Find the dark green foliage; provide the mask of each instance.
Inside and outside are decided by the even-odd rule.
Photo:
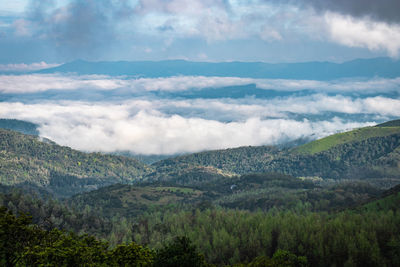
[[[366,266],[396,266],[399,257],[392,257],[400,252],[400,214],[391,212],[364,212],[360,213],[344,212],[330,215],[322,213],[267,212],[269,213],[226,210],[217,209],[204,211],[155,214],[149,215],[150,246],[156,246],[163,235],[166,240],[183,233],[188,236],[205,256],[207,261],[219,265],[249,262],[260,256],[269,257],[276,254],[280,249],[291,253],[281,255],[281,259],[288,256],[289,260],[295,258],[289,255],[303,256],[298,261],[304,263],[305,258],[311,266],[341,266],[345,265]],[[167,230],[163,233],[156,229],[161,229],[158,225],[156,228],[154,222],[161,223]],[[137,232],[135,236],[140,237],[145,233]]]
[[[351,179],[389,177],[400,177],[400,170],[398,166],[394,166],[393,172],[389,174],[386,170],[386,164],[381,160],[388,156],[400,146],[400,133],[388,136],[371,138],[357,142],[352,142],[336,146],[326,151],[310,155],[305,155],[297,154],[284,156],[271,161],[270,165],[274,169],[280,170],[284,173],[289,173],[296,176],[318,176],[326,178],[332,178],[336,179],[345,178]]]
[[[71,206],[66,205],[60,201],[49,198],[39,198],[37,194],[33,193],[26,193],[23,189],[9,187],[4,193],[0,193],[0,203],[16,214],[19,213],[32,214],[32,222],[38,225],[42,228],[48,230],[55,228],[78,232],[84,232],[90,234],[95,234],[100,237],[105,237],[112,229],[111,221],[100,214],[94,209],[92,209],[88,206],[81,209]]]
[[[133,242],[128,245],[119,245],[109,253],[109,258],[111,259],[112,265],[119,266],[152,266],[154,260],[155,254],[152,250],[148,249],[136,244]]]
[[[399,127],[400,125],[400,120],[391,120],[393,121],[389,121],[381,124],[376,125],[376,127]]]
[[[372,211],[387,211],[396,212],[399,210],[400,204],[400,185],[397,186],[388,190],[382,194],[382,197],[375,199],[370,200],[370,201],[362,206],[356,208],[358,209]]]
[[[176,179],[176,174],[194,166],[198,168],[205,166],[215,168],[215,175],[219,173],[224,175],[231,174],[262,173],[274,172],[297,176],[316,176],[324,178],[342,179],[344,178],[353,179],[376,178],[391,177],[400,178],[400,134],[396,133],[395,134],[373,137],[358,141],[353,141],[342,144],[336,145],[322,152],[311,154],[298,153],[294,150],[285,149],[281,150],[271,147],[244,147],[233,149],[222,150],[203,152],[161,161],[152,165],[157,171],[148,176],[148,180],[157,180],[160,176],[164,179],[170,180]]]
[[[119,182],[130,182],[140,180],[149,168],[136,160],[120,156],[114,156],[97,153],[85,153],[51,143],[41,141],[35,136],[24,135],[13,131],[0,129],[0,160],[1,164],[0,173],[0,183],[8,185],[21,184],[19,183],[29,182],[45,188],[58,196],[69,196],[75,193],[96,189],[101,186]]]
[[[400,133],[400,127],[364,127],[341,133],[334,134],[308,143],[295,148],[292,151],[296,153],[305,154],[313,154],[321,152],[326,151],[336,146],[354,142],[359,142],[364,141],[371,138],[378,137],[384,137]]]
[[[176,165],[180,170],[192,166],[211,166],[226,172],[230,173],[242,174],[254,172],[261,172],[260,170],[261,166],[273,159],[279,152],[277,148],[269,146],[261,146],[253,147],[249,146],[223,150],[219,150],[197,153],[164,160],[157,162],[152,165],[159,173],[169,172]]]
[[[157,185],[147,186],[149,185],[138,186],[115,184],[101,189],[77,195],[67,200],[67,203],[80,209],[84,209],[87,205],[96,210],[101,210],[103,215],[110,218],[117,214],[128,217],[137,217],[145,212],[168,209],[168,208],[185,204],[194,204],[203,199],[203,192],[195,189],[177,186]]]
[[[297,256],[294,254],[287,251],[281,250],[279,250],[274,253],[272,260],[273,266],[293,266],[300,267],[307,266],[307,258],[303,256]]]
[[[19,255],[24,255],[20,262],[36,264],[54,261],[54,265],[67,264],[76,264],[82,259],[93,265],[105,264],[119,266],[124,262],[135,266],[133,262],[159,262],[161,266],[187,261],[203,262],[200,253],[206,256],[207,261],[219,265],[244,263],[255,264],[272,264],[272,266],[293,266],[286,263],[296,261],[297,266],[302,266],[306,259],[311,266],[344,265],[367,266],[398,266],[400,249],[400,220],[399,205],[371,206],[369,202],[364,208],[332,213],[316,213],[307,211],[307,206],[298,206],[292,211],[278,211],[274,208],[268,212],[254,212],[216,208],[191,209],[183,210],[179,208],[171,210],[162,210],[144,214],[132,222],[122,218],[113,219],[113,228],[109,237],[122,235],[117,243],[124,239],[126,235],[131,236],[135,243],[126,245],[122,245],[110,250],[105,244],[87,236],[79,236],[58,231],[44,231],[29,225],[29,221],[21,217],[17,218],[9,213],[5,218],[13,218],[4,224],[11,224],[21,218],[22,222],[16,229],[23,229],[14,238],[20,237],[15,244],[21,243],[25,244],[12,249]],[[336,190],[349,187],[354,192],[369,192],[372,188],[359,185],[359,191],[354,183],[332,187]],[[394,195],[398,198],[397,188],[385,193],[385,197],[376,201],[391,202]],[[159,250],[154,259],[152,251],[137,245],[145,243]],[[174,236],[187,236],[193,243],[185,238],[175,239]],[[257,182],[260,176],[256,176],[249,181]],[[12,229],[2,226],[1,229]],[[11,235],[10,231],[5,235]]]
[[[206,266],[206,262],[204,261],[204,257],[196,251],[196,248],[187,237],[177,237],[170,243],[165,245],[157,251],[157,255],[154,264],[155,267],[197,267]]]
[[[10,212],[4,207],[0,207],[0,248],[1,266],[151,266],[154,259],[154,253],[149,249],[138,245],[134,243],[127,245],[120,245],[114,249],[109,250],[107,243],[88,235],[77,235],[73,233],[68,233],[55,229],[48,231],[43,230],[36,226],[31,224],[30,218],[23,215],[17,217]]]
[[[80,236],[70,233],[64,233],[58,230],[53,230],[49,232],[44,232],[44,237],[36,244],[31,246],[25,247],[20,264],[27,266],[39,266],[43,265],[48,266],[94,266],[105,265],[107,262],[107,244],[87,235]]]
[[[251,267],[303,267],[308,266],[306,257],[302,256],[297,256],[294,254],[287,251],[281,250],[277,250],[274,254],[272,258],[270,258],[266,256],[261,256],[256,258],[251,262],[244,266]],[[234,265],[238,267],[242,265]]]
[[[245,209],[254,211],[260,209],[266,211],[273,208],[283,210],[295,210],[300,207],[311,211],[327,211],[338,210],[358,205],[373,197],[377,197],[383,191],[365,182],[346,182],[320,186],[317,181],[306,179],[304,180],[287,175],[270,173],[272,174],[251,174],[238,177],[226,178],[200,183],[193,188],[165,183],[149,184],[136,186],[117,184],[97,190],[77,195],[67,201],[68,205],[83,209],[88,206],[97,211],[101,211],[104,216],[110,218],[118,214],[122,216],[134,218],[146,212],[182,209],[192,210],[193,206],[200,207],[205,205],[209,207],[216,205],[228,208],[238,209]]]
[[[0,208],[1,265],[96,266],[206,266],[208,262],[219,265],[254,266],[373,266],[400,266],[400,188],[396,187],[384,192],[371,184],[398,183],[400,163],[400,134],[373,137],[344,143],[315,154],[299,154],[291,150],[268,147],[250,147],[199,153],[158,162],[150,168],[123,157],[108,156],[96,153],[86,154],[52,144],[40,142],[35,137],[22,135],[11,131],[0,130],[0,178],[11,184],[18,184],[20,188],[0,185],[0,204],[6,206],[12,213]],[[64,196],[98,187],[102,188],[77,195],[64,201],[51,199],[49,192]],[[147,176],[147,182],[131,185],[110,183],[133,181]],[[14,216],[21,212],[33,214],[32,219],[22,215]],[[351,178],[346,181],[340,181],[344,177]]]
[[[46,237],[42,239],[39,244],[32,246],[25,247],[20,263],[21,265],[36,266],[40,265],[51,266],[152,266],[154,259],[154,252],[133,242],[128,245],[120,245],[109,251],[107,243],[98,240],[91,236],[85,235],[80,236],[70,233],[65,233],[58,230],[54,230],[49,232],[44,232]]]
[[[30,218],[24,215],[21,215],[17,218],[9,211],[1,205],[0,210],[0,266],[14,266],[20,259],[22,253],[26,247],[36,243],[38,238],[41,239],[41,232],[34,227],[29,226],[30,222],[31,222]]]

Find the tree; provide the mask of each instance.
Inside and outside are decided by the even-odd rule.
[[[198,267],[207,266],[207,265],[204,259],[204,256],[198,253],[196,248],[187,237],[177,237],[170,243],[165,245],[159,250],[157,252],[154,264],[155,267]]]
[[[0,207],[0,266],[15,266],[19,261],[24,248],[33,244],[40,240],[44,233],[41,230],[34,226],[30,226],[31,221],[31,217],[21,214],[18,218],[14,215],[4,207]]]
[[[99,241],[94,237],[86,235],[78,236],[72,233],[65,233],[59,230],[55,229],[46,234],[45,238],[38,244],[26,248],[21,261],[25,266],[83,266],[81,265],[90,266],[99,266],[106,265],[108,244],[104,242]]]
[[[113,250],[109,253],[110,265],[119,266],[151,266],[154,260],[155,253],[151,250],[146,247],[142,247],[134,242],[132,242],[128,245],[119,245]]]

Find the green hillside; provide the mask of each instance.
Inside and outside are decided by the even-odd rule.
[[[375,127],[400,127],[400,120],[393,120],[391,121],[390,121],[380,124],[379,124]]]
[[[350,182],[320,184],[319,180],[301,179],[292,176],[273,173],[265,174],[252,174],[228,178],[221,178],[217,180],[198,182],[194,185],[181,186],[177,184],[164,182],[140,184],[134,186],[119,184],[109,186],[76,195],[67,201],[70,206],[78,207],[78,210],[82,210],[89,206],[93,210],[100,212],[108,218],[121,215],[135,220],[145,213],[152,212],[164,212],[168,210],[190,210],[194,208],[200,209],[216,207],[254,211],[258,210],[267,211],[271,209],[284,210],[291,210],[302,209],[312,211],[330,211],[343,209],[363,203],[369,199],[380,195],[384,191],[365,182],[356,181]]]
[[[185,236],[189,238],[208,262],[221,266],[305,266],[286,262],[289,255],[293,260],[298,256],[307,261],[309,266],[399,266],[400,237],[400,216],[398,211],[400,195],[398,186],[384,192],[385,188],[400,182],[400,133],[385,130],[399,127],[368,127],[355,134],[360,138],[349,139],[316,153],[296,153],[289,149],[262,146],[258,147],[246,147],[198,153],[164,160],[148,166],[129,158],[92,153],[84,153],[30,136],[7,130],[0,130],[0,183],[14,186],[0,186],[0,201],[4,227],[10,240],[15,236],[15,230],[4,226],[10,225],[10,215],[5,214],[5,207],[17,215],[20,211],[32,214],[36,229],[63,229],[80,234],[89,233],[111,245],[110,251],[122,250],[120,244],[138,244],[155,249],[156,253],[177,236]],[[29,255],[48,253],[66,250],[77,253],[84,250],[76,249],[76,243],[71,243],[75,234],[65,235],[66,242],[53,249],[62,238],[49,231],[57,242],[32,243],[33,239],[25,238],[32,247],[24,245],[19,248],[18,256]],[[273,264],[271,260],[280,256],[286,265]],[[48,193],[68,199],[54,201]],[[132,181],[141,181],[132,185]],[[43,262],[48,263],[47,257]]]
[[[262,166],[269,162],[282,153],[278,148],[271,146],[245,146],[247,147],[242,147],[218,150],[201,152],[162,160],[151,165],[160,173],[161,173],[175,169],[179,169],[185,166],[202,166],[215,168],[222,171],[224,174],[229,175],[237,174],[237,175],[255,172],[262,172]]]
[[[375,200],[370,201],[366,204],[361,207],[361,209],[369,211],[389,211],[398,212],[400,208],[400,185],[398,185],[384,192],[383,193],[381,197]]]
[[[39,131],[37,130],[38,126],[38,125],[35,124],[30,122],[20,120],[12,119],[0,119],[0,128],[5,129],[13,130],[19,132],[26,134],[33,135],[39,135]]]
[[[225,174],[235,175],[240,175],[248,173],[263,173],[274,172],[292,175],[297,177],[310,176],[315,176],[323,178],[343,179],[388,178],[400,178],[400,133],[396,133],[391,135],[368,138],[364,140],[345,143],[334,146],[327,150],[312,154],[300,153],[296,153],[291,150],[281,150],[270,148],[267,153],[265,147],[245,147],[236,149],[219,151],[213,151],[189,155],[161,161],[152,165],[156,171],[146,178],[152,180],[160,180],[155,177],[162,177],[162,180],[170,180],[175,179],[175,174],[184,172],[191,166],[214,168],[220,170]]]
[[[293,150],[294,152],[306,154],[313,154],[328,150],[334,146],[357,141],[357,142],[365,140],[374,137],[381,137],[390,135],[400,133],[400,125],[393,123],[388,124],[382,124],[382,126],[369,127],[361,128],[346,132],[336,134],[314,141],[298,147]]]
[[[0,129],[0,183],[7,185],[26,183],[31,183],[45,187],[59,195],[68,195],[83,191],[97,188],[100,186],[120,182],[129,182],[141,180],[144,174],[150,171],[150,168],[136,160],[120,156],[114,156],[97,153],[85,153],[51,143],[40,141],[38,137],[34,136],[21,134],[14,131]]]
[[[121,215],[131,217],[137,217],[145,212],[158,211],[163,210],[178,205],[198,203],[197,202],[202,199],[203,191],[187,187],[160,185],[135,186],[119,184],[101,188],[93,191],[80,194],[75,196],[68,201],[68,203],[72,204],[80,209],[84,209],[87,205],[98,211],[102,211],[102,214],[107,217],[112,217],[118,214]]]
[[[0,129],[0,183],[7,185],[22,184],[30,183],[45,188],[50,192],[63,197],[117,183],[128,183],[140,181],[167,182],[182,186],[201,186],[206,182],[230,180],[234,177],[251,173],[279,173],[296,177],[316,177],[338,179],[381,179],[385,178],[400,179],[400,127],[396,126],[390,127],[379,127],[367,127],[340,134],[333,135],[310,143],[293,150],[267,146],[251,147],[243,147],[197,153],[163,160],[148,166],[134,159],[121,156],[106,155],[98,153],[83,153],[67,147],[63,147],[49,141],[41,142],[38,137],[22,134],[8,130]],[[306,150],[311,147],[315,152],[297,152]]]

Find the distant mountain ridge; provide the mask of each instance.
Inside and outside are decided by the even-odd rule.
[[[39,125],[29,122],[20,120],[12,119],[0,119],[0,128],[5,129],[13,130],[24,134],[33,135],[39,135],[38,126]]]
[[[193,62],[181,60],[149,61],[142,61],[92,62],[81,60],[70,62],[53,68],[43,69],[33,73],[75,73],[83,75],[94,74],[98,74],[115,76],[124,75],[153,78],[158,77],[165,77],[185,75],[194,76],[207,76],[260,78],[277,79],[299,79],[322,80],[329,80],[345,78],[366,77],[371,77],[394,78],[400,76],[400,61],[387,58],[374,58],[370,59],[358,59],[342,63],[320,62],[286,63],[278,63],[274,64],[261,62],[221,62],[217,63],[207,62]]]

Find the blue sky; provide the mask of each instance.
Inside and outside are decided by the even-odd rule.
[[[285,0],[128,0],[101,1],[87,0],[47,0],[39,1],[17,0],[2,0],[0,6],[0,64],[44,62],[51,63],[60,63],[80,58],[91,60],[145,60],[182,59],[201,61],[261,61],[270,62],[333,61],[339,62],[356,58],[365,58],[383,56],[398,58],[400,47],[400,17],[397,13],[399,5],[397,0],[374,1],[370,0],[333,1],[301,0],[297,1]]]

